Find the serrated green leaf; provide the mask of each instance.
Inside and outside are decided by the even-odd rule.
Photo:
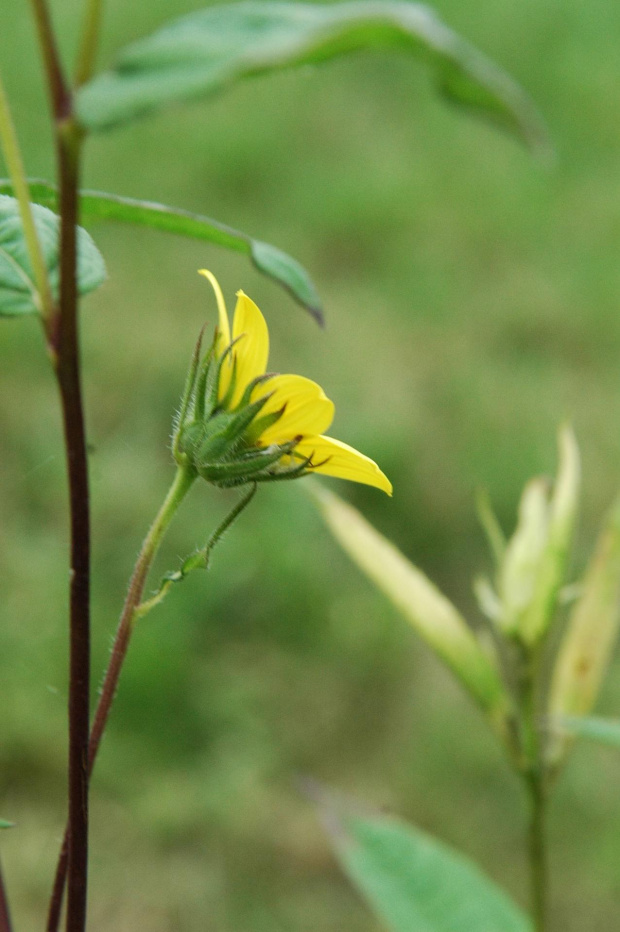
[[[0,194],[0,316],[16,316],[41,312],[41,302],[32,271],[27,249],[17,199]],[[59,287],[59,217],[50,210],[38,204],[32,204],[32,211],[44,258],[53,295],[57,298]],[[101,255],[89,234],[84,229],[78,228],[78,286],[80,294],[86,294],[102,284],[106,276],[105,264]]]
[[[134,199],[97,191],[83,190],[80,194],[80,212],[84,220],[109,220],[140,225],[171,233],[205,241],[248,255],[257,269],[282,286],[322,325],[324,320],[320,298],[312,281],[303,267],[285,252],[205,216],[153,202]],[[55,187],[42,181],[29,181],[32,201],[54,209],[57,202],[57,191]],[[12,193],[10,182],[0,182],[0,193]]]
[[[336,810],[331,800],[323,806],[326,824],[342,868],[389,932],[533,932],[533,925],[504,892],[464,856],[415,828],[386,817],[363,817]]]
[[[577,737],[582,737],[615,747],[620,748],[620,721],[598,717],[565,717],[558,720],[558,727]]]
[[[357,510],[326,489],[319,487],[312,490],[326,523],[342,547],[368,577],[392,602],[429,646],[455,674],[466,689],[484,711],[495,730],[506,740],[508,731],[507,720],[510,713],[510,701],[497,669],[462,616],[455,607],[420,570],[409,561],[395,546],[371,526]]]
[[[89,130],[103,130],[175,102],[223,90],[240,79],[290,67],[320,62],[358,50],[406,51],[422,59],[433,69],[440,91],[450,99],[497,121],[523,138],[532,148],[548,148],[541,121],[528,97],[513,80],[441,22],[429,8],[417,3],[365,0],[328,4],[256,2],[248,1],[214,6],[172,21],[147,38],[137,41],[120,52],[113,70],[105,72],[81,88],[77,98],[77,112],[82,125]]]

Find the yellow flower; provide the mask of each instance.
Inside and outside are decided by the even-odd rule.
[[[334,419],[334,406],[317,383],[298,375],[266,375],[269,350],[269,337],[267,325],[259,308],[243,291],[239,291],[231,330],[224,300],[219,284],[210,271],[199,271],[213,286],[218,306],[219,324],[214,349],[215,356],[220,364],[217,396],[220,407],[228,412],[237,410],[244,404],[264,401],[246,432],[254,448],[286,448],[275,466],[290,471],[292,466],[304,466],[300,474],[318,473],[374,486],[391,495],[393,486],[375,462],[343,442],[324,435]]]

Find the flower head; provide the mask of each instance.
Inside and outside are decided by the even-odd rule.
[[[311,473],[320,473],[375,486],[391,495],[392,485],[375,462],[343,442],[323,435],[333,420],[334,406],[318,384],[302,376],[266,372],[269,352],[268,327],[259,308],[243,291],[239,291],[231,329],[222,292],[215,277],[208,270],[200,270],[213,287],[218,305],[219,321],[211,348],[202,361],[200,339],[195,352],[174,436],[173,449],[178,462],[190,462],[201,476],[218,485],[228,487],[254,481],[270,481],[293,478]]]

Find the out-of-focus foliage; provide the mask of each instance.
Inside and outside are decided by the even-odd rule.
[[[243,78],[266,74],[290,67],[318,64],[348,53],[372,50],[407,52],[430,64],[440,92],[457,104],[464,105],[514,131],[535,149],[548,147],[545,133],[533,104],[514,81],[442,23],[431,8],[414,2],[353,0],[331,4],[243,0],[239,2],[211,6],[167,23],[159,30],[119,52],[113,70],[102,73],[80,89],[77,98],[78,118],[90,130],[106,129],[175,102],[202,96],[228,88]]]
[[[344,870],[390,932],[533,932],[530,920],[510,900],[503,891],[493,884],[466,858],[413,827],[394,820],[338,811],[328,803],[323,806],[325,823]]]
[[[584,456],[584,507],[571,576],[580,577],[601,516],[616,495],[619,474],[620,242],[620,126],[612,89],[620,84],[620,7],[605,0],[440,2],[441,17],[514,75],[536,100],[550,126],[558,154],[557,167],[545,173],[510,139],[441,105],[412,62],[386,56],[358,57],[250,82],[222,96],[90,141],[83,185],[183,206],[280,245],[308,268],[325,302],[328,330],[321,331],[241,257],[165,234],[102,224],[89,226],[109,265],[109,282],[85,302],[82,326],[91,442],[95,539],[94,669],[103,668],[134,555],[174,469],[165,446],[192,344],[205,317],[216,322],[195,269],[213,267],[228,294],[241,287],[256,299],[271,326],[273,366],[317,379],[337,405],[337,435],[375,458],[394,483],[394,498],[331,482],[472,618],[477,613],[469,582],[488,558],[473,506],[475,488],[487,487],[505,532],[511,534],[520,491],[529,476],[556,470],[556,424],[570,416]],[[522,906],[526,899],[520,795],[477,715],[408,627],[339,552],[298,486],[265,488],[219,547],[208,574],[192,574],[138,630],[95,778],[91,918],[96,931],[204,932],[206,914],[215,932],[376,932],[378,926],[340,874],[311,808],[296,790],[295,775],[306,772],[404,817],[469,855]],[[1,811],[18,826],[2,835],[2,858],[19,928],[35,928],[47,898],[65,807],[66,544],[64,467],[54,389],[36,321],[4,324],[0,346],[0,643]],[[616,926],[620,826],[616,755],[585,742],[577,748],[552,813],[555,923],[561,932],[607,932]],[[52,177],[46,106],[31,24],[21,4],[6,4],[0,50],[31,177]],[[231,504],[231,496],[196,488],[171,532],[153,580],[206,538]],[[103,62],[119,47],[202,3],[109,1]],[[75,48],[75,3],[57,0],[53,8],[67,55]],[[617,718],[620,690],[617,661],[597,709]]]
[[[102,219],[148,227],[166,232],[213,243],[250,256],[255,267],[282,285],[322,324],[323,318],[320,300],[314,285],[306,272],[298,262],[276,247],[250,237],[210,218],[150,201],[146,201],[95,191],[82,190],[80,194],[80,215],[90,221]],[[32,179],[29,183],[29,193],[33,202],[57,209],[57,188],[51,184]],[[13,193],[13,187],[9,181],[0,182],[0,192]]]

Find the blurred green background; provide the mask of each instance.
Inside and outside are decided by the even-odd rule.
[[[561,419],[572,419],[583,451],[586,490],[574,571],[582,568],[600,519],[620,484],[620,260],[620,5],[604,0],[437,0],[442,17],[514,75],[531,93],[547,120],[557,149],[557,165],[545,171],[509,138],[443,105],[422,68],[407,58],[362,55],[245,84],[222,97],[167,113],[89,142],[84,184],[201,211],[288,250],[310,270],[326,303],[326,332],[238,256],[201,244],[119,226],[99,225],[91,230],[108,261],[110,281],[84,305],[83,332],[94,507],[94,672],[103,669],[134,555],[173,474],[167,440],[189,353],[203,320],[215,321],[212,296],[195,269],[206,264],[218,275],[229,299],[242,286],[262,307],[272,330],[272,366],[319,380],[338,408],[333,433],[375,458],[395,483],[393,496],[331,480],[474,618],[470,578],[488,563],[472,505],[476,487],[486,486],[508,531],[522,485],[530,475],[555,470],[555,431]],[[340,875],[310,804],[298,790],[299,775],[309,775],[414,822],[468,853],[522,904],[527,901],[523,846],[524,800],[480,718],[402,620],[347,561],[323,528],[300,483],[266,486],[218,551],[208,575],[194,574],[137,632],[93,785],[91,918],[93,932],[371,932],[379,927]],[[4,322],[0,340],[0,815],[19,824],[2,836],[2,856],[18,928],[41,928],[65,812],[66,598],[66,492],[55,390],[35,321]],[[610,751],[580,744],[560,785],[551,818],[553,925],[555,932],[613,932],[620,912],[620,759]],[[53,177],[46,101],[27,3],[4,7],[0,54],[31,176]],[[102,59],[167,18],[199,7],[195,0],[109,0]],[[235,497],[202,485],[174,524],[158,566],[163,572],[204,539]],[[74,47],[81,3],[59,0],[52,5],[67,55]],[[619,714],[618,664],[601,699],[600,711]]]

